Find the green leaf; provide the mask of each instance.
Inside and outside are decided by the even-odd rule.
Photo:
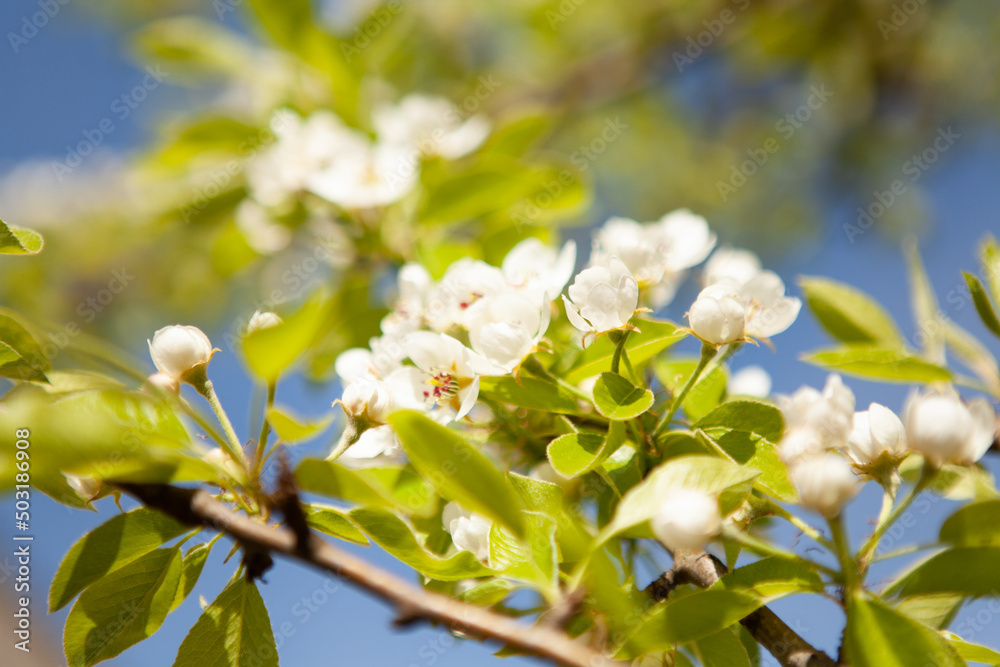
[[[42,371],[48,371],[51,366],[49,360],[42,347],[38,342],[36,335],[29,331],[13,312],[0,308],[0,340],[11,348],[29,364]]]
[[[975,307],[980,318],[989,330],[1000,338],[1000,319],[998,317],[981,281],[975,276],[967,272],[963,272],[965,279],[970,291]]]
[[[208,542],[195,545],[189,549],[183,558],[181,575],[174,599],[170,608],[171,612],[181,605],[193,589],[200,576],[212,547],[212,543]]]
[[[505,580],[493,578],[461,592],[455,596],[458,600],[472,604],[483,606],[491,606],[500,602],[512,591],[512,584]]]
[[[952,380],[952,373],[947,369],[897,350],[872,347],[848,347],[809,353],[804,356],[803,360],[816,365],[850,375],[869,378],[873,377],[886,381],[906,383],[915,382],[932,383]]]
[[[9,225],[0,220],[0,254],[12,254],[16,255],[37,254],[43,247],[44,241],[41,235],[34,231]]]
[[[906,249],[910,278],[911,298],[916,328],[922,341],[923,354],[929,360],[943,365],[945,359],[945,335],[938,323],[943,319],[935,293],[926,272],[917,244],[913,242],[907,242]]]
[[[558,595],[558,565],[559,561],[555,538],[556,522],[552,517],[536,512],[526,512],[527,538],[522,541],[495,523],[491,529],[489,537],[490,567],[507,577],[525,582],[539,589],[550,599],[556,599]]]
[[[279,324],[248,333],[243,340],[243,349],[250,369],[258,376],[268,382],[275,382],[282,372],[288,368],[317,338],[324,323],[328,310],[324,300],[318,293],[306,301],[299,311],[287,317]]]
[[[613,519],[598,535],[596,543],[601,544],[615,535],[647,521],[657,512],[666,493],[675,488],[689,488],[720,495],[720,506],[724,515],[735,509],[749,492],[753,481],[759,473],[718,457],[696,455],[679,457],[666,461],[651,471],[644,480],[627,492],[619,503]]]
[[[152,635],[162,625],[174,600],[182,572],[181,550],[172,548],[152,551],[100,580],[82,593],[67,617],[64,636],[64,647],[69,667],[87,667],[116,656],[126,649]]]
[[[964,641],[961,637],[952,633],[947,633],[949,643],[962,659],[968,662],[982,663],[995,666],[1000,664],[1000,652],[984,646]]]
[[[650,359],[658,353],[685,338],[689,334],[670,321],[633,318],[633,322],[641,331],[631,333],[625,344],[625,350],[634,367]],[[609,336],[599,338],[584,350],[573,366],[565,375],[565,379],[572,384],[576,384],[585,379],[606,371],[610,371],[615,348]]]
[[[746,592],[712,588],[669,600],[666,604],[654,610],[641,624],[636,633],[651,637],[662,648],[708,637],[738,622],[765,603],[757,596]]]
[[[579,476],[593,469],[600,461],[600,456],[604,451],[607,440],[605,434],[589,432],[582,432],[563,435],[551,441],[548,446],[546,452],[549,461],[555,471],[566,478],[571,478]]]
[[[556,539],[563,561],[574,562],[585,557],[589,551],[592,536],[588,531],[583,520],[573,511],[566,506],[563,489],[556,484],[534,479],[509,471],[506,476],[528,511],[541,513],[553,518],[556,522]]]
[[[23,381],[48,382],[45,373],[22,357],[20,353],[5,342],[0,341],[0,377],[4,377]]]
[[[321,433],[332,423],[334,418],[332,414],[319,420],[307,421],[292,415],[284,409],[273,407],[267,410],[267,419],[270,425],[275,431],[282,442],[289,444],[309,439]]]
[[[745,590],[762,597],[772,598],[802,592],[821,592],[825,589],[823,582],[811,564],[803,560],[775,556],[759,560],[729,572],[716,583],[715,587],[731,590]]]
[[[443,497],[457,502],[467,508],[499,521],[519,536],[524,536],[524,525],[519,499],[502,473],[482,454],[456,432],[438,424],[422,413],[402,409],[390,415],[389,421],[400,440],[414,467],[429,480]]]
[[[50,613],[63,607],[85,588],[115,570],[131,562],[190,529],[164,514],[148,508],[141,508],[118,515],[91,531],[75,543],[63,559],[53,579],[49,592],[49,609]]]
[[[353,470],[335,462],[315,459],[303,459],[297,468],[296,476],[299,486],[304,490],[361,504],[378,506],[393,509],[400,509],[409,514],[426,517],[436,513],[436,497],[430,484],[408,467],[369,468]]]
[[[897,348],[903,346],[903,340],[895,324],[887,312],[869,295],[848,285],[823,278],[803,277],[800,281],[800,286],[812,311],[822,326],[835,338],[845,343],[878,345],[888,348]]]
[[[940,541],[959,546],[991,546],[1000,547],[1000,499],[994,499],[965,505],[945,520],[941,527],[939,537]]]
[[[254,583],[246,581],[243,576],[236,576],[207,608],[185,638],[180,647],[172,667],[241,667],[245,665],[264,667],[278,667],[277,651],[266,607]]]
[[[604,372],[599,377],[594,387],[593,393],[595,406],[600,414],[611,419],[621,421],[632,419],[648,410],[654,402],[654,397],[651,391],[641,387],[637,387],[624,377],[616,373]]]
[[[312,528],[337,538],[367,546],[370,542],[350,518],[347,513],[333,507],[313,505],[305,505],[307,523]]]
[[[938,553],[925,560],[892,584],[886,592],[887,595],[909,596],[933,594],[954,594],[974,596],[993,595],[1000,589],[1000,570],[997,566],[1000,561],[1000,546],[984,546],[982,547],[956,547]]]
[[[902,613],[908,617],[936,629],[942,629],[948,627],[957,615],[965,601],[964,596],[944,594],[939,595],[915,596],[901,599],[895,606]]]
[[[695,421],[706,415],[723,400],[727,383],[727,373],[720,365],[701,377],[687,395],[681,407],[688,420]],[[654,366],[655,375],[673,395],[685,384],[697,365],[697,360],[677,360],[660,358]]]
[[[848,663],[854,667],[911,667],[915,665],[933,664],[937,667],[961,667],[965,664],[945,639],[934,630],[877,601],[865,599],[855,596],[849,602],[845,635],[845,646]]]
[[[519,379],[509,376],[484,377],[480,378],[480,397],[502,403],[515,405],[543,411],[564,414],[576,414],[581,412],[577,397],[571,392],[555,383],[522,375]]]
[[[470,551],[461,551],[448,558],[443,558],[426,550],[419,542],[409,526],[400,518],[388,510],[372,507],[354,509],[348,515],[375,542],[393,556],[429,578],[446,581],[480,577],[492,574],[490,570],[481,564]]]
[[[749,400],[736,400],[723,403],[696,422],[693,427],[704,429],[721,426],[729,429],[754,433],[772,442],[776,442],[781,439],[784,429],[784,421],[780,410],[775,406],[765,402]]]
[[[778,446],[754,433],[724,429],[716,427],[706,431],[699,431],[699,435],[716,451],[735,462],[757,470],[761,473],[754,483],[755,488],[780,500],[793,501],[798,496],[788,477],[787,467],[778,457]]]
[[[701,659],[702,667],[751,667],[750,657],[735,631],[728,628],[695,641],[695,651]]]
[[[984,274],[991,291],[994,300],[1000,302],[1000,245],[994,237],[990,234],[983,244],[981,250],[981,258]]]
[[[942,320],[945,341],[948,349],[954,352],[964,365],[973,371],[991,391],[995,395],[1000,395],[1000,367],[995,356],[975,337],[967,331],[947,318]]]

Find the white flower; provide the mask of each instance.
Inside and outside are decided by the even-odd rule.
[[[757,255],[747,250],[722,247],[715,251],[706,263],[702,281],[705,286],[724,281],[728,281],[740,286],[744,285],[756,276],[762,269],[760,260]]]
[[[501,265],[502,274],[509,285],[516,289],[543,292],[550,301],[560,294],[572,275],[576,260],[576,243],[569,240],[558,252],[535,237],[530,237],[521,241],[508,252]]]
[[[380,327],[384,333],[398,338],[422,328],[434,285],[433,280],[427,270],[419,264],[407,263],[402,266],[397,275],[398,296],[393,309],[381,322]]]
[[[181,380],[183,375],[195,367],[209,362],[214,352],[209,338],[196,326],[173,325],[156,330],[152,341],[148,341],[151,358],[159,371],[173,378]]]
[[[858,465],[868,465],[874,463],[884,452],[896,457],[905,451],[905,434],[902,422],[893,411],[877,403],[871,403],[868,410],[856,412],[853,418],[853,426],[847,442],[846,452]]]
[[[590,262],[591,266],[607,265],[613,257],[618,258],[625,266],[637,282],[646,285],[659,281],[663,273],[663,261],[656,253],[643,225],[632,219],[621,217],[611,217],[595,232]]]
[[[179,383],[178,378],[159,371],[148,376],[147,381],[149,385],[156,387],[164,391],[176,394],[179,390]]]
[[[771,394],[772,380],[768,372],[758,365],[746,366],[738,371],[730,378],[727,389],[730,395],[742,395],[760,398],[765,398]]]
[[[470,153],[481,145],[489,135],[491,125],[484,117],[477,115],[464,121],[457,107],[445,99],[422,94],[412,94],[405,97],[396,105],[380,105],[375,108],[372,118],[375,129],[380,141],[411,148],[427,155],[439,155],[448,159],[454,159]]]
[[[785,296],[785,286],[781,278],[771,271],[763,271],[752,278],[739,289],[739,296],[748,307],[746,330],[748,336],[766,339],[784,331],[795,321],[801,308],[801,301],[797,298]]]
[[[712,284],[702,290],[691,307],[687,315],[692,332],[703,341],[716,346],[746,340],[747,309],[745,303],[741,300],[735,287],[731,282]]]
[[[489,538],[492,522],[485,516],[466,510],[456,503],[452,501],[444,507],[442,513],[442,522],[445,530],[451,535],[454,546],[460,551],[470,551],[480,562],[489,563]]]
[[[334,370],[344,386],[359,378],[366,377],[378,377],[374,363],[372,352],[368,349],[362,348],[349,348],[339,354],[334,363]]]
[[[805,507],[816,511],[828,518],[835,518],[844,506],[860,489],[859,481],[852,471],[848,463],[842,458],[833,454],[828,453],[804,458],[796,462],[789,470],[789,477],[798,492],[801,504]]]
[[[510,373],[533,351],[548,328],[551,311],[548,297],[522,292],[511,292],[482,299],[469,309],[468,325],[471,348],[496,367],[497,374]]]
[[[563,296],[568,317],[573,326],[582,331],[600,333],[624,327],[635,312],[638,306],[638,284],[623,262],[616,257],[610,257],[607,266],[599,265],[585,269],[578,274],[568,289],[569,297]]]
[[[345,209],[363,209],[389,205],[401,199],[412,190],[419,177],[419,164],[404,150],[394,145],[366,143],[340,155],[326,167],[311,174],[307,180],[307,188],[320,197]]]
[[[392,398],[389,388],[383,381],[362,377],[354,380],[345,387],[340,403],[348,414],[355,417],[362,417],[373,423],[382,424],[386,422],[392,409]]]
[[[718,237],[711,231],[706,219],[685,208],[676,210],[663,216],[656,222],[647,227],[647,237],[657,256],[661,258],[665,273],[670,274],[678,274],[683,271],[703,262],[715,246]]]
[[[426,317],[430,325],[435,331],[444,332],[456,325],[467,326],[467,311],[480,299],[511,291],[500,269],[479,260],[466,257],[451,264],[430,296]]]
[[[855,405],[855,398],[852,391],[845,385],[839,375],[830,374],[822,393],[810,387],[802,387],[791,396],[781,396],[777,398],[787,427],[780,444],[779,454],[785,463],[791,463],[803,457],[845,447],[852,428]]]
[[[459,419],[466,415],[475,403],[479,393],[479,372],[489,367],[488,363],[457,340],[448,335],[421,331],[410,334],[406,341],[406,349],[409,357],[415,365],[402,367],[391,373],[386,379],[397,407],[425,410],[440,408],[448,411],[447,416]]]
[[[394,462],[398,462],[403,459],[401,447],[392,428],[388,425],[380,425],[365,430],[354,444],[349,447],[336,461],[352,468],[358,468],[379,466]]]
[[[269,311],[262,311],[258,309],[253,314],[249,320],[247,326],[247,334],[263,329],[270,328],[282,323],[282,319],[276,314]]]
[[[692,489],[676,488],[667,494],[651,521],[651,527],[656,538],[670,550],[692,549],[700,549],[721,531],[722,524],[719,505],[717,498],[704,492]]]
[[[271,124],[276,138],[274,143],[260,151],[247,165],[248,190],[255,200],[267,207],[285,207],[294,196],[306,189],[309,181],[317,171],[323,170],[343,157],[364,149],[369,142],[366,136],[349,128],[335,115],[327,111],[317,111],[304,120],[286,109],[275,114]]]
[[[947,463],[970,465],[978,461],[990,447],[996,432],[996,414],[987,399],[981,397],[965,404],[953,389],[948,388],[924,393],[914,393],[908,398],[904,413],[908,446],[921,454],[931,463],[938,466]]]
[[[249,246],[257,253],[261,255],[269,255],[285,249],[291,243],[292,233],[289,228],[275,222],[270,213],[256,201],[252,199],[244,199],[237,207],[234,213],[234,221],[236,226]]]

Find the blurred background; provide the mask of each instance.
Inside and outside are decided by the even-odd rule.
[[[331,324],[328,348],[309,359],[301,374],[279,385],[278,401],[309,417],[326,414],[339,392],[329,367],[336,352],[377,332],[382,284],[399,260],[445,261],[425,254],[432,243],[495,260],[516,240],[507,232],[515,223],[544,238],[576,238],[586,249],[591,227],[616,214],[647,221],[682,206],[706,216],[724,244],[752,248],[796,291],[795,276],[820,274],[866,289],[913,333],[902,239],[916,237],[944,313],[978,335],[982,332],[959,271],[977,271],[977,242],[1000,229],[1000,134],[997,127],[1000,6],[982,2],[736,0],[719,2],[574,0],[315,2],[310,27],[272,20],[265,31],[244,1],[7,0],[1,6],[0,87],[5,93],[0,130],[0,219],[42,232],[47,246],[38,257],[5,259],[0,277],[0,301],[52,326],[52,344],[62,350],[59,334],[104,336],[146,360],[145,341],[159,327],[179,322],[201,326],[222,351],[213,362],[214,381],[243,438],[250,438],[252,385],[230,341],[254,309],[277,299],[293,300],[333,277],[356,288],[344,308],[370,302],[372,317]],[[332,109],[364,130],[367,109],[413,90],[443,95],[471,114],[486,114],[497,130],[484,150],[507,158],[507,170],[539,170],[535,192],[471,192],[489,205],[481,215],[422,227],[419,239],[349,238],[343,258],[304,272],[313,244],[307,222],[290,213],[278,222],[288,231],[276,248],[235,218],[244,190],[241,170],[226,167],[249,138],[263,137],[274,109]],[[343,585],[281,562],[262,587],[284,665],[371,664],[403,667],[480,664],[489,660],[490,649],[427,627],[395,633],[390,610]],[[44,501],[37,501],[33,612],[49,638],[37,637],[35,665],[61,665],[60,634],[67,610],[44,618],[46,587],[66,550],[79,536],[117,511],[111,500],[100,501],[98,515]],[[823,382],[826,373],[795,360],[828,341],[808,314],[775,341],[779,350],[746,349],[733,365],[761,364],[772,374],[776,393]],[[774,605],[786,622],[822,649],[836,650],[843,617],[830,602],[799,595]],[[167,665],[200,611],[194,595],[153,636],[108,665]],[[954,622],[969,640],[1000,648],[997,606],[975,601]],[[903,540],[920,542],[934,535],[953,503],[941,499],[917,515]],[[850,380],[861,407],[874,400],[900,411],[907,388]],[[554,205],[533,216],[528,207],[556,173],[569,169],[573,179]],[[196,591],[212,600],[232,571],[217,548]],[[855,539],[867,529],[878,503],[870,487],[847,512]],[[689,284],[664,314],[680,321],[696,290]],[[320,454],[336,428],[294,451],[295,456]],[[372,546],[364,554],[387,568],[406,570]],[[10,592],[10,556],[0,556],[4,596]],[[874,571],[888,577],[906,564],[899,558]],[[420,218],[426,202],[402,214]],[[257,12],[282,5],[256,1]],[[995,475],[997,456],[984,459]]]

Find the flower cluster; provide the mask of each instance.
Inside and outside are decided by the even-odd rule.
[[[892,472],[909,451],[920,453],[933,467],[948,464],[971,465],[980,459],[992,443],[996,429],[994,411],[986,399],[980,398],[966,404],[951,387],[912,393],[904,411],[905,424],[890,408],[872,402],[867,410],[855,412],[855,396],[838,375],[830,375],[822,393],[811,387],[802,387],[792,395],[778,399],[787,425],[778,453],[789,468],[789,476],[799,493],[801,505],[833,518],[860,488],[860,477],[882,479],[887,469]]]

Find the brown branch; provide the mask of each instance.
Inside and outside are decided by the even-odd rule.
[[[837,663],[826,654],[811,645],[794,631],[767,607],[761,607],[740,621],[758,643],[771,653],[783,667],[836,667]],[[679,552],[674,553],[674,565],[658,579],[650,584],[646,589],[656,600],[664,600],[678,585],[691,584],[704,588],[711,586],[727,572],[725,565],[715,557],[703,552]]]
[[[565,667],[602,667],[622,664],[608,658],[556,629],[542,624],[530,626],[486,608],[461,602],[447,596],[428,591],[313,536],[306,548],[292,530],[268,526],[235,512],[203,490],[184,489],[167,485],[120,483],[119,487],[145,504],[190,525],[200,525],[230,534],[246,548],[284,555],[342,577],[394,605],[402,617],[440,623],[454,630],[477,638],[492,639]]]

